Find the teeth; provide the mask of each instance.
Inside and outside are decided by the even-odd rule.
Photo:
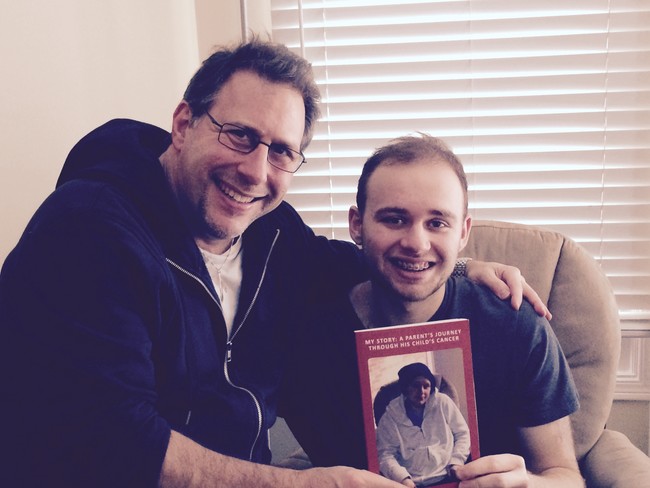
[[[252,197],[247,197],[236,192],[222,185],[220,185],[220,187],[221,191],[232,199],[240,203],[250,203],[255,199]]]
[[[396,261],[396,264],[403,269],[410,271],[422,271],[428,269],[431,265],[431,263],[427,262],[412,263],[401,261]]]

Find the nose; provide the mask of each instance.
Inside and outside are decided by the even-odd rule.
[[[414,253],[421,253],[429,250],[431,245],[427,231],[420,225],[413,225],[405,230],[400,243],[402,247]]]
[[[250,153],[243,156],[242,160],[238,167],[238,172],[245,178],[247,183],[253,185],[263,184],[267,178],[268,168],[269,164],[267,159],[269,148],[263,144],[259,144],[257,148]]]

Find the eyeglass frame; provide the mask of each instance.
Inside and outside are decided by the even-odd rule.
[[[245,127],[230,123],[219,123],[209,112],[205,112],[212,124],[219,128],[219,131],[217,139],[220,144],[227,148],[242,154],[249,154],[256,150],[261,143],[268,148],[266,161],[275,168],[288,173],[296,173],[305,162],[306,164],[306,159],[302,151],[297,151],[283,144],[273,142],[269,143],[263,142],[254,129]],[[249,150],[244,150],[233,147],[221,140],[224,126],[230,126],[245,132],[252,141],[256,141]],[[284,149],[300,156],[300,161],[294,170],[290,170],[277,165],[271,161],[271,150],[274,147],[280,147]]]

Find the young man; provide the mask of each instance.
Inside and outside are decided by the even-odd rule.
[[[336,283],[351,287],[364,273],[353,245],[316,237],[288,204],[281,202],[294,173],[300,166],[318,114],[318,93],[309,64],[283,46],[256,41],[214,53],[195,74],[173,116],[172,133],[136,121],[114,120],[92,132],[72,148],[55,190],[35,214],[21,240],[5,262],[0,279],[0,381],[4,390],[0,413],[6,422],[2,440],[8,448],[0,460],[0,486],[130,487],[160,486],[327,486],[355,481],[390,483],[366,472],[342,468],[299,473],[261,465],[269,461],[268,430],[276,419],[276,399],[295,316],[304,305],[304,296]]]
[[[296,351],[303,351],[296,367],[290,367],[285,390],[286,398],[295,398],[294,385],[300,385],[303,403],[312,407],[301,411],[292,404],[282,413],[314,464],[366,467],[365,447],[358,378],[350,372],[357,367],[353,331],[357,329],[462,317],[469,319],[470,324],[481,449],[482,457],[454,470],[463,487],[524,486],[583,487],[575,456],[568,415],[578,408],[577,394],[566,362],[548,322],[525,304],[517,312],[481,287],[463,278],[450,278],[458,255],[466,244],[472,227],[467,208],[467,181],[460,161],[440,140],[424,135],[417,137],[404,137],[376,151],[366,163],[359,181],[357,204],[349,213],[350,234],[363,251],[372,278],[342,293],[304,325],[302,335],[296,338]],[[305,390],[306,380],[318,388]],[[406,477],[402,482],[409,486],[413,481]]]

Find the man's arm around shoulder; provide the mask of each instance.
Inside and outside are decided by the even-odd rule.
[[[517,455],[505,454],[482,457],[466,465],[455,468],[455,474],[462,482],[460,488],[518,487],[525,488],[581,488],[585,486],[577,464],[569,418],[565,417],[544,425],[519,429],[525,458]]]

